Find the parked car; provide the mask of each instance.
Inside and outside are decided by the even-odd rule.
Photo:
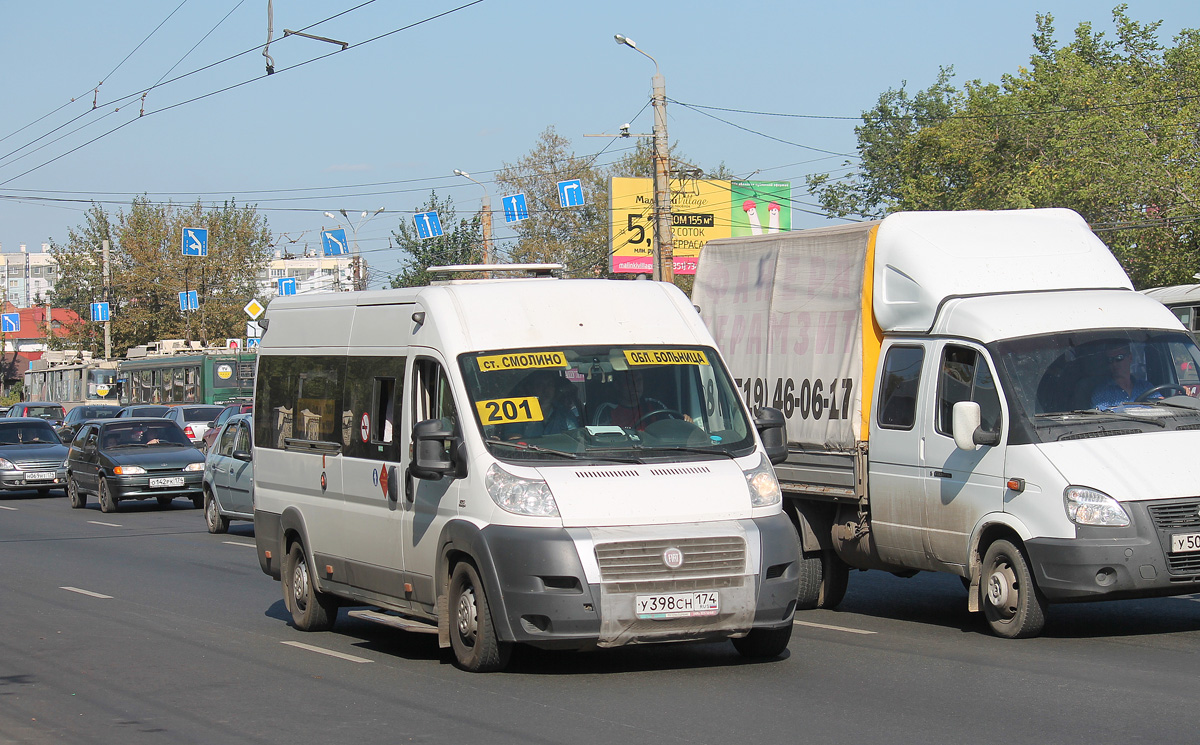
[[[5,417],[11,407],[9,406],[0,406],[0,417]]]
[[[34,417],[50,422],[52,426],[61,426],[65,420],[66,412],[63,406],[58,403],[39,401],[31,401],[27,402],[20,402],[11,406],[5,416],[10,417]]]
[[[176,497],[190,498],[197,509],[203,506],[202,484],[204,459],[176,423],[161,418],[137,417],[84,422],[70,446],[66,472],[68,494],[72,508],[85,508],[89,494],[98,496],[102,513],[117,511],[119,502],[127,500],[156,499],[161,506],[166,506]]]
[[[36,489],[44,495],[52,489],[66,489],[66,471],[63,464],[67,454],[67,450],[50,424],[40,418],[6,418],[0,421],[0,490],[21,490]]]
[[[152,404],[140,404],[138,405],[129,405],[125,406],[118,412],[117,417],[123,418],[134,417],[164,417],[170,410],[171,406]]]
[[[210,424],[222,411],[222,407],[218,405],[188,404],[183,404],[170,407],[164,417],[178,424],[193,444],[199,447],[204,433],[209,428]]]
[[[203,433],[201,448],[205,453],[209,452],[221,426],[230,418],[235,415],[240,414],[251,413],[253,409],[253,403],[235,403],[225,407],[210,424],[208,429]]]
[[[74,437],[82,423],[87,420],[111,418],[116,416],[122,407],[114,405],[103,405],[84,404],[75,407],[68,411],[63,424],[55,430],[62,441],[69,444]]]
[[[238,414],[229,418],[218,428],[213,428],[218,432],[213,446],[207,454],[203,478],[205,519],[210,533],[226,533],[230,520],[253,520],[253,497],[252,418],[250,414]]]

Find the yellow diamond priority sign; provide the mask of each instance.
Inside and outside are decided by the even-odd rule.
[[[256,299],[252,299],[243,309],[246,314],[252,319],[256,319],[265,311],[265,307]]]

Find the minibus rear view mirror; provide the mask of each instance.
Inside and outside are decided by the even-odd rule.
[[[453,428],[441,419],[432,419],[419,422],[413,428],[414,455],[410,470],[413,476],[427,480],[437,480],[446,475],[461,477],[465,468],[459,468],[455,461],[463,461],[459,452],[459,439],[455,434]]]

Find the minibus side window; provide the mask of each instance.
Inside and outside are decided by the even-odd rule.
[[[916,403],[924,352],[923,348],[895,346],[887,351],[880,383],[880,403],[878,420],[881,427],[892,429],[913,429],[916,417]]]
[[[419,359],[413,368],[417,376],[415,390],[415,407],[414,422],[430,419],[442,419],[453,429],[457,429],[457,417],[449,380],[440,364],[431,359]]]
[[[992,434],[1000,431],[1000,405],[998,395],[987,362],[974,349],[952,345],[947,345],[944,351],[939,378],[938,414],[935,428],[940,434],[953,437],[952,413],[954,404],[961,401],[974,401],[980,405],[981,415],[981,429]]]

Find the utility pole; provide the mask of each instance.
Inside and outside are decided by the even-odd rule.
[[[108,303],[110,291],[110,244],[108,239],[102,240],[102,277],[103,289],[102,296],[104,302]],[[110,324],[110,320],[104,320],[104,357],[106,360],[111,358],[111,347]],[[111,317],[111,304],[110,307],[110,315]]]
[[[481,203],[481,225],[483,233],[483,264],[492,264],[492,216],[489,193],[485,185],[475,179],[468,173],[458,169],[454,169],[453,173],[469,180],[481,187],[485,191]]]

